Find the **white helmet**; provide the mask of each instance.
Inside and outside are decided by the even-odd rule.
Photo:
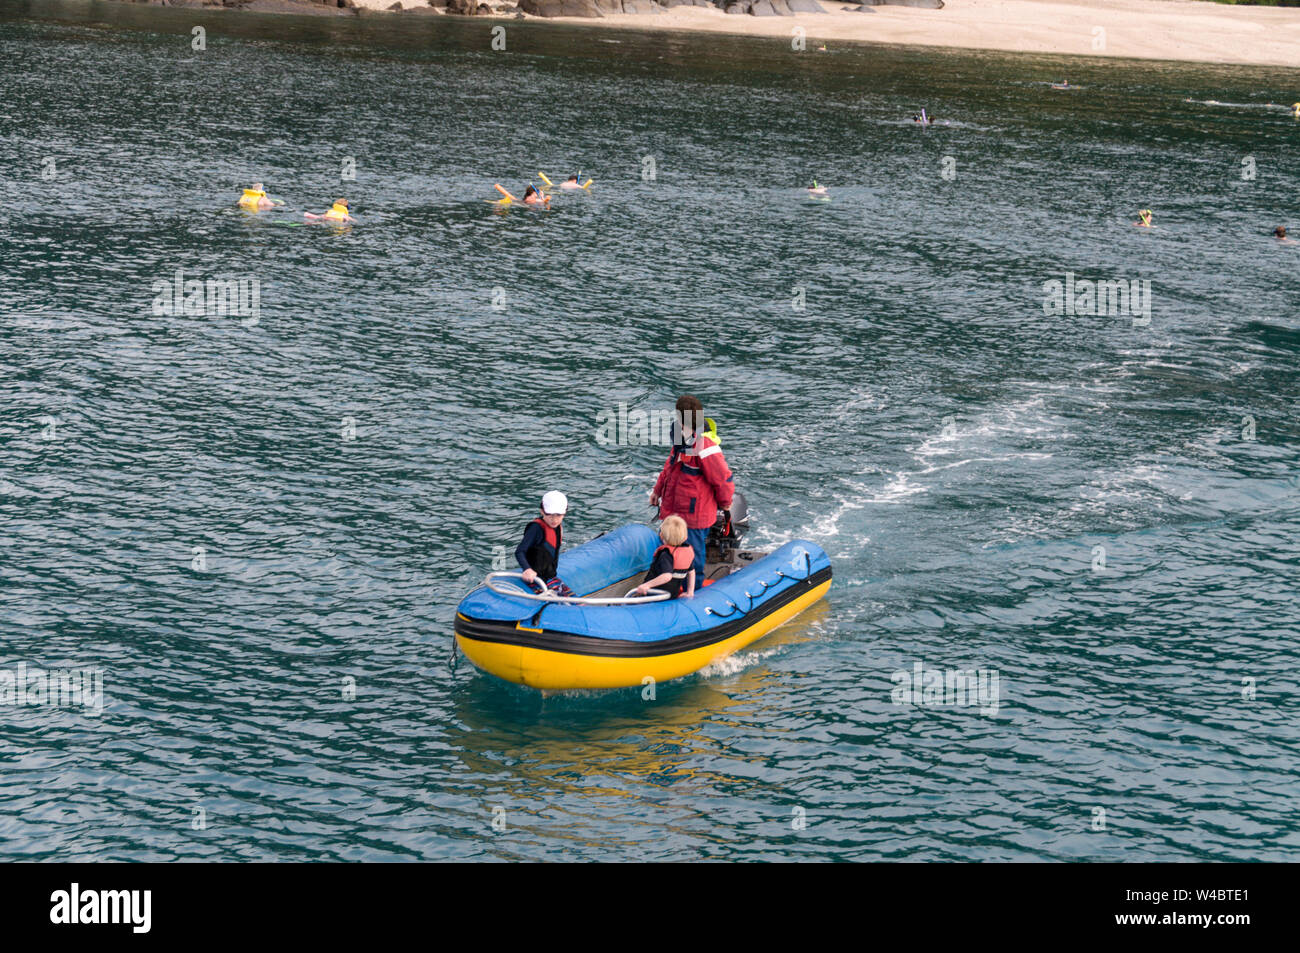
[[[541,507],[544,514],[565,514],[567,511],[567,499],[564,494],[558,491],[550,491],[544,495],[541,502]]]

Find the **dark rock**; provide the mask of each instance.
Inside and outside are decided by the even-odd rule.
[[[945,6],[943,0],[862,0],[864,6],[896,5],[924,9],[941,9]]]
[[[476,10],[478,15],[490,15],[494,12],[492,9],[487,3],[479,3]]]
[[[785,0],[769,0],[773,9],[777,15],[784,16],[794,16],[789,8]]]
[[[865,4],[860,6],[846,10],[845,12],[874,13],[874,8]]]
[[[476,8],[476,0],[448,0],[446,8],[448,14],[468,16],[472,16]]]
[[[327,16],[352,15],[357,11],[334,4],[290,2],[292,0],[252,0],[252,2],[225,5],[249,12],[270,13],[288,13],[304,15]],[[170,6],[190,6],[190,3],[182,3],[172,0]]]
[[[217,6],[231,8],[245,9],[250,8],[257,4],[257,0],[199,0],[195,3],[172,0],[171,5],[200,6]],[[285,6],[308,7],[344,8],[354,8],[353,0],[281,0],[281,4]]]
[[[727,5],[725,9],[725,14],[736,15],[746,14],[750,12],[750,4],[749,0],[741,0],[741,2],[732,2]]]
[[[827,11],[815,0],[784,0],[792,13],[826,13]]]
[[[596,6],[602,15],[633,14],[654,14],[662,12],[662,6],[653,0],[594,0]]]
[[[750,6],[749,13],[754,16],[775,16],[779,15],[773,6],[771,0],[752,0]]]
[[[594,0],[522,0],[519,4],[521,10],[526,13],[543,17],[558,17],[563,16],[599,18],[603,16]]]

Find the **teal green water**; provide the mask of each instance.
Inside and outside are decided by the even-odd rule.
[[[0,268],[0,668],[101,668],[104,709],[0,704],[0,855],[10,859],[537,859],[1282,860],[1300,853],[1298,703],[1300,248],[1268,237],[1296,219],[1298,122],[1276,104],[1300,99],[1281,71],[880,48],[797,54],[776,42],[508,23],[506,52],[492,52],[485,22],[296,20],[96,4],[0,3]],[[666,407],[683,391],[701,395],[752,509],[756,544],[808,538],[828,550],[837,578],[827,600],[732,660],[657,690],[543,696],[449,662],[454,606],[517,539],[544,489],[568,493],[570,544],[650,514],[644,502],[664,450],[596,442],[603,410]],[[1151,281],[1150,325],[1120,314],[1045,314],[1044,283],[1083,278]],[[260,279],[257,316],[155,314],[156,282],[189,277]],[[997,712],[959,704],[894,704],[894,674],[917,666],[997,672]],[[558,195],[551,212],[492,210],[495,181],[517,192],[539,169],[554,178],[580,168],[596,180],[591,195]],[[343,194],[351,199],[356,228],[285,227]],[[252,218],[232,209],[239,188],[260,179],[287,207]],[[799,190],[813,177],[831,187],[831,203],[811,203]],[[189,30],[201,15],[208,49],[192,50]],[[941,121],[925,130],[908,119],[924,105]],[[1130,227],[1145,206],[1159,228]]]

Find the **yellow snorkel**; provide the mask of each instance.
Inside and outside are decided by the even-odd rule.
[[[707,427],[703,434],[719,446],[721,442],[717,432],[717,425],[714,419],[706,417],[705,420]]]

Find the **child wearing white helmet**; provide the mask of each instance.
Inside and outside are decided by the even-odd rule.
[[[541,580],[545,580],[545,586],[562,596],[569,596],[573,593],[557,576],[558,559],[562,543],[562,522],[567,510],[567,498],[560,491],[549,491],[543,497],[541,503],[541,516],[529,523],[515,553],[518,562],[523,571],[523,581],[542,590]]]

